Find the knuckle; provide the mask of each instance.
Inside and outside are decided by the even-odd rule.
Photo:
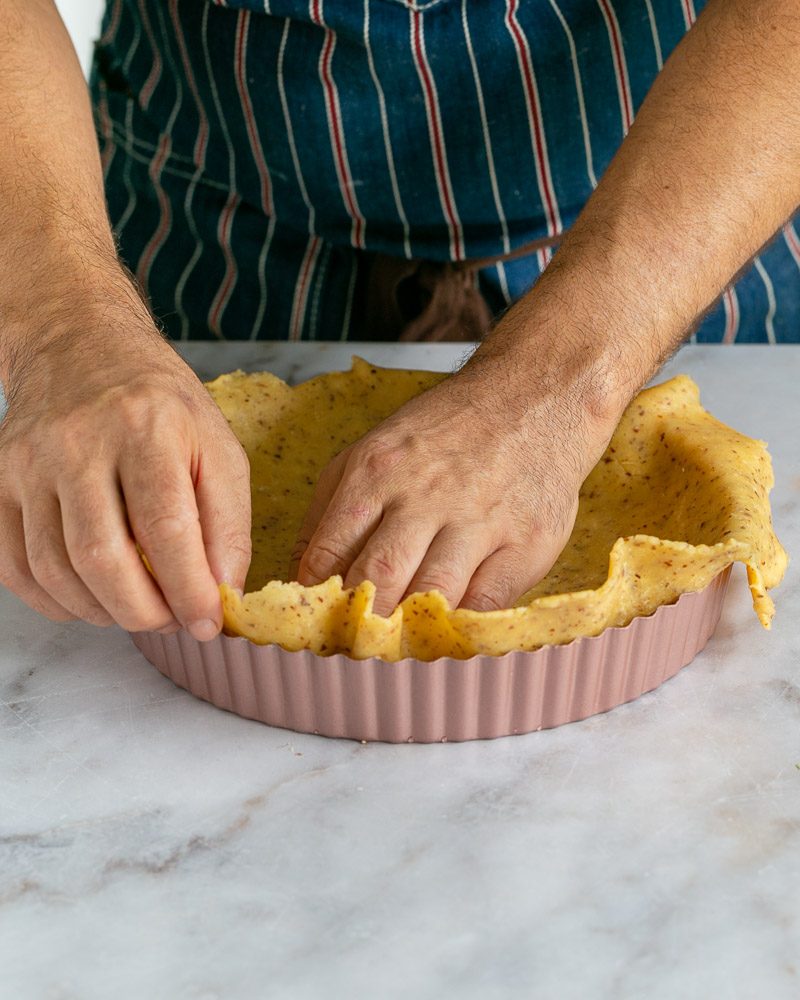
[[[318,543],[306,548],[302,557],[304,569],[313,576],[321,580],[326,578],[344,567],[347,561],[346,553],[327,543]]]
[[[360,575],[374,583],[385,586],[394,584],[401,580],[403,576],[405,561],[400,553],[387,551],[371,553],[365,557],[358,567]]]
[[[142,386],[130,385],[117,394],[113,402],[114,408],[120,420],[132,429],[141,429],[151,426],[154,415],[162,411],[162,407],[156,405],[157,401],[152,390]]]
[[[427,572],[416,580],[413,585],[415,592],[438,591],[446,596],[450,596],[461,591],[464,581],[455,571],[440,567]]]
[[[82,458],[85,453],[90,436],[88,432],[89,420],[80,412],[68,414],[55,419],[51,429],[52,439],[57,445],[60,454],[65,464],[69,464]]]
[[[49,592],[60,588],[69,577],[69,569],[46,544],[37,544],[30,547],[28,553],[28,563],[32,577],[39,585]]]
[[[471,609],[479,611],[498,611],[508,607],[508,601],[496,590],[488,588],[484,586],[477,591],[469,593],[465,597],[463,603],[467,604]]]
[[[40,444],[39,455],[45,454],[60,467],[68,468],[83,467],[84,463],[98,452],[98,435],[106,435],[108,428],[108,422],[103,415],[97,413],[94,403],[88,404],[83,403],[66,412],[58,413],[49,418],[46,428],[47,439],[41,443],[38,437],[31,442],[35,445]]]
[[[57,602],[65,608],[69,618],[76,618],[98,625],[110,625],[110,617],[105,609],[95,601],[86,600],[86,594],[75,578],[74,567],[62,561],[55,551],[42,545],[29,554],[28,562],[33,580]],[[58,620],[67,620],[60,616],[60,612],[56,612],[59,616]],[[36,610],[46,613],[40,606]]]
[[[462,605],[474,610],[485,611],[495,611],[510,608],[517,597],[524,592],[524,581],[525,575],[520,568],[520,564],[514,561],[514,555],[510,553],[508,563],[503,572],[484,576],[470,585],[462,601]]]
[[[113,402],[114,420],[120,424],[127,434],[135,440],[159,440],[167,427],[173,436],[180,425],[180,417],[186,415],[187,409],[185,402],[175,394],[150,385],[129,385],[116,396]]]
[[[368,444],[359,449],[354,449],[350,460],[354,466],[358,467],[369,480],[382,479],[397,469],[404,459],[404,449],[398,446],[385,444],[376,442]]]
[[[134,526],[137,538],[145,548],[153,544],[161,545],[181,542],[197,526],[198,519],[196,514],[192,514],[188,511],[172,511],[146,515]]]
[[[90,539],[74,545],[70,551],[70,557],[74,567],[80,572],[101,573],[112,570],[118,566],[122,554],[117,546],[109,539]]]

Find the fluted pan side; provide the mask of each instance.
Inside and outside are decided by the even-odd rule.
[[[324,658],[307,651],[288,652],[276,646],[258,646],[242,638],[221,636],[209,643],[198,643],[184,630],[169,637],[150,632],[132,634],[134,643],[162,674],[198,697],[247,718],[301,732],[370,741],[401,742],[440,742],[490,738],[551,728],[609,710],[655,688],[687,665],[706,644],[719,620],[730,575],[730,566],[702,592],[683,594],[677,602],[621,628],[609,628],[600,635],[530,652],[513,652],[501,657],[477,656],[467,660],[443,658],[430,662],[411,660],[389,663],[378,659],[356,660],[340,655]]]

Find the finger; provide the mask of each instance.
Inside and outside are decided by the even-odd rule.
[[[398,604],[424,559],[438,528],[434,522],[421,522],[401,510],[386,511],[382,521],[368,540],[346,575],[345,586],[352,587],[367,579],[375,584],[377,592],[373,609],[375,613],[388,616]]]
[[[57,496],[50,494],[42,494],[35,497],[25,497],[23,504],[23,525],[26,553],[30,570],[36,582],[55,600],[77,618],[99,626],[109,626],[115,621],[103,605],[79,577],[72,565],[65,543],[62,525],[62,512]]]
[[[425,556],[407,588],[405,596],[437,590],[444,595],[453,609],[458,606],[474,574],[492,547],[480,525],[458,527],[451,525],[442,529],[434,538]]]
[[[21,508],[3,505],[0,509],[0,582],[14,593],[30,607],[51,620],[61,622],[74,620],[75,616],[62,606],[34,580],[28,564],[25,544]]]
[[[343,456],[337,456],[322,471],[313,492],[311,501],[306,512],[291,555],[290,566],[290,579],[310,585],[328,577],[318,579],[315,571],[319,567],[318,559],[322,558],[322,553],[312,558],[312,568],[308,569],[306,556],[310,543],[315,534],[339,484],[344,466]]]
[[[85,585],[119,625],[128,631],[160,631],[175,626],[174,616],[157,585],[143,564],[130,533],[119,485],[107,470],[95,477],[88,472],[61,485],[59,494],[65,547],[72,566]]]
[[[197,640],[204,641],[215,637],[221,628],[222,616],[218,587],[207,560],[193,484],[185,457],[175,451],[166,450],[146,462],[136,462],[126,459],[120,467],[120,482],[133,535],[147,557],[162,593],[174,616]]]
[[[202,536],[204,540],[207,560],[215,580],[219,583],[225,582],[236,589],[243,589],[251,558],[251,504],[249,464],[242,448],[234,441],[211,459],[206,455],[201,459],[196,477],[195,492]]]
[[[346,576],[352,564],[379,523],[382,515],[382,508],[377,499],[367,498],[357,479],[348,474],[344,460],[339,456],[323,473],[300,532],[293,556],[293,565],[297,570],[291,575],[304,585],[315,585],[335,575]]]
[[[181,625],[174,621],[169,625],[164,627],[157,630],[159,632],[164,635],[172,635],[181,630]]]
[[[461,601],[461,607],[481,611],[497,610],[512,607],[519,598],[545,576],[559,554],[560,548],[555,543],[550,542],[537,546],[533,543],[529,549],[511,546],[503,546],[487,558],[476,570]]]

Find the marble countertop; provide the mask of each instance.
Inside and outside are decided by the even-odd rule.
[[[274,730],[220,711],[176,688],[145,661],[122,631],[46,623],[0,587],[0,996],[14,1000],[242,1000],[358,997],[481,1000],[514,996],[566,1000],[800,997],[800,602],[796,558],[776,596],[777,614],[771,634],[762,631],[751,609],[743,569],[737,568],[717,634],[696,661],[656,692],[606,715],[554,730],[488,742],[439,745],[364,745]],[[800,449],[798,443],[800,347],[687,347],[667,366],[697,379],[704,403],[721,419],[769,443],[778,478],[772,501],[778,534],[791,553],[800,553]],[[236,367],[267,368],[295,380],[348,363],[351,345],[187,345],[185,354],[205,378]],[[454,346],[362,346],[358,350],[375,363],[447,369],[464,351]]]

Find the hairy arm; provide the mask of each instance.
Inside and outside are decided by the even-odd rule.
[[[2,134],[0,145],[0,289],[0,378],[13,383],[14,366],[61,333],[63,314],[77,303],[76,286],[83,291],[87,310],[103,305],[108,293],[103,282],[111,279],[141,316],[147,314],[117,264],[113,240],[105,210],[100,164],[86,86],[73,47],[51,0],[1,0],[0,7],[0,119]],[[39,329],[33,331],[30,319],[32,313]]]
[[[729,282],[800,204],[800,6],[796,0],[712,0],[665,65],[610,167],[537,286],[506,315],[459,374],[415,400],[333,462],[323,476],[298,542],[299,580],[309,584],[340,572],[351,585],[368,577],[378,586],[377,609],[386,612],[407,592],[437,588],[454,603],[479,608],[505,607],[546,573],[565,543],[573,524],[580,484],[602,453],[625,406]]]
[[[540,336],[541,321],[550,315],[560,326],[608,358],[613,380],[638,388],[687,334],[698,318],[739,271],[800,205],[800,6],[793,0],[711,0],[655,81],[630,132],[536,290],[518,306],[512,327],[523,343]]]
[[[56,620],[77,617],[99,624],[117,622],[130,629],[191,627],[198,638],[210,638],[222,625],[217,580],[243,581],[249,557],[249,488],[246,458],[201,384],[159,334],[143,302],[118,260],[106,212],[100,162],[85,83],[74,50],[52,0],[0,0],[0,373],[10,405],[0,431],[0,581],[36,609]],[[145,571],[136,545],[147,554],[155,579]]]

